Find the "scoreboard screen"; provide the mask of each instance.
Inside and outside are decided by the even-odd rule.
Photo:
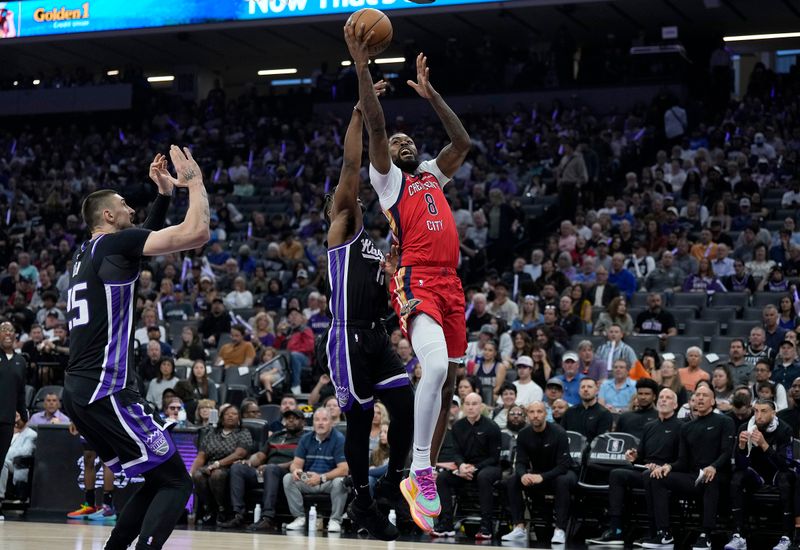
[[[421,5],[401,0],[200,0],[169,2],[162,0],[139,0],[128,2],[116,0],[23,0],[0,3],[0,40],[5,39],[110,31],[117,31],[178,26],[342,14],[350,13],[367,6],[386,11],[409,9],[436,9],[441,7],[474,4],[498,3],[504,0],[438,0],[434,3]]]

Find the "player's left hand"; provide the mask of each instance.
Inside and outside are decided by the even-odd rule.
[[[416,59],[417,77],[417,82],[408,79],[407,84],[413,88],[420,96],[426,99],[431,99],[436,93],[435,89],[431,86],[429,78],[430,70],[427,66],[427,58],[421,51]]]
[[[149,177],[157,186],[160,194],[167,195],[171,195],[175,186],[177,181],[169,172],[167,159],[165,155],[158,153],[150,164],[149,173]]]
[[[197,163],[193,158],[192,154],[188,147],[180,148],[173,144],[170,148],[170,158],[178,176],[174,184],[180,187],[188,187],[190,183],[197,182],[202,183],[203,179],[202,172]]]

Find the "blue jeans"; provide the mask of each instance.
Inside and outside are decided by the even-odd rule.
[[[386,474],[388,470],[388,463],[383,465],[375,467],[371,467],[368,472],[369,476],[369,484],[370,494],[374,496],[374,489],[377,482],[379,478]]]
[[[299,352],[290,351],[291,381],[292,387],[299,386],[301,382],[301,376],[303,369],[310,366],[310,360],[306,355]]]

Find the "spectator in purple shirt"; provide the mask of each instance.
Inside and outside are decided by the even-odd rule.
[[[44,400],[44,410],[31,416],[29,421],[29,425],[34,426],[45,424],[60,424],[69,425],[71,421],[68,417],[59,410],[61,405],[59,397],[56,393],[46,393]]]

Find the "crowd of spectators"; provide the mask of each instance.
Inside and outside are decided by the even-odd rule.
[[[800,274],[800,234],[798,230],[800,126],[795,107],[800,85],[796,72],[782,78],[756,70],[745,98],[729,104],[720,116],[690,120],[678,102],[664,93],[630,113],[593,113],[585,108],[511,106],[504,112],[463,114],[474,148],[446,191],[462,240],[459,270],[466,292],[469,344],[451,416],[453,425],[437,464],[444,509],[434,532],[444,537],[454,533],[456,516],[449,498],[474,480],[480,490],[480,539],[495,536],[493,487],[505,483],[515,526],[509,537],[526,537],[520,492],[539,489],[556,493],[556,542],[563,541],[570,516],[569,493],[577,481],[574,465],[561,455],[542,453],[550,438],[562,450],[568,429],[592,440],[616,428],[641,440],[640,456],[648,456],[647,438],[658,415],[700,425],[713,410],[722,436],[715,448],[657,457],[652,478],[669,480],[671,468],[688,476],[703,468],[705,482],[728,483],[736,427],[788,425],[795,438],[800,427],[797,278]],[[322,492],[331,494],[330,532],[340,529],[347,492],[341,432],[346,430],[324,362],[315,355],[315,338],[327,331],[325,225],[320,213],[323,194],[336,182],[344,122],[328,116],[304,120],[276,114],[273,102],[249,95],[230,101],[217,89],[197,107],[170,100],[140,124],[25,127],[0,133],[0,211],[5,213],[0,235],[0,311],[16,328],[15,349],[27,363],[31,389],[60,385],[70,346],[65,312],[72,253],[88,236],[79,216],[80,198],[99,187],[116,187],[143,219],[154,190],[142,175],[152,156],[172,142],[193,146],[212,198],[212,239],[203,249],[148,259],[137,284],[137,372],[140,391],[165,415],[182,424],[207,427],[192,472],[206,522],[221,514],[224,526],[244,526],[246,489],[263,482],[262,516],[254,529],[276,528],[274,510],[282,487],[293,519],[289,529],[304,529],[303,495]],[[653,537],[669,538],[667,491],[704,491],[707,507],[715,503],[708,488],[654,481]],[[283,422],[270,426],[268,444],[260,450],[240,421],[269,403],[280,404]],[[361,193],[367,227],[377,246],[387,252],[390,236],[376,196],[364,177]],[[389,126],[412,134],[423,159],[434,156],[445,140],[434,126],[397,119]],[[391,339],[414,381],[421,376],[408,341],[395,329]],[[383,419],[373,429],[376,492],[386,455]],[[37,421],[66,423],[48,389]],[[243,373],[254,380],[250,402],[234,392],[229,381]],[[299,399],[314,408],[312,433],[300,435]],[[187,198],[179,193],[173,198],[172,221],[179,220]],[[704,515],[703,530],[710,535],[714,519]],[[736,446],[761,446],[757,435]]]

